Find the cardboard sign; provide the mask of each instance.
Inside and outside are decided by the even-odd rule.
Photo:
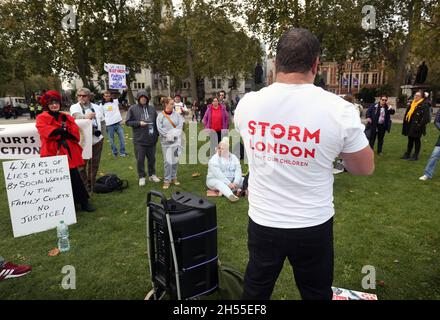
[[[39,157],[41,144],[39,135],[34,123],[23,123],[25,124],[0,125],[0,159],[27,159]],[[93,142],[92,129],[92,120],[79,119],[75,121],[80,129],[80,133],[81,139],[79,143],[83,149],[83,154],[82,152],[83,159],[90,159],[92,156],[92,146]]]
[[[71,184],[67,155],[60,156],[30,159],[24,160],[3,162],[3,166],[5,182],[14,237],[18,237],[48,230],[56,227],[62,219],[68,225],[76,223],[76,216]]]
[[[108,71],[109,77],[109,88],[112,89],[123,89],[127,88],[126,81],[126,69],[125,65],[111,64],[105,64],[104,66],[104,70]]]

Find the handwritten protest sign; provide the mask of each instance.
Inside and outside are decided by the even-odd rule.
[[[127,87],[126,82],[126,69],[125,65],[111,64],[105,64],[104,67],[105,71],[107,71],[109,75],[109,88],[112,89],[124,89]]]
[[[40,148],[41,144],[39,135],[34,123],[23,123],[25,124],[0,125],[0,159],[7,159],[11,160],[16,159],[28,159],[38,157],[40,153]],[[92,130],[92,120],[78,119],[74,121],[79,126],[81,139],[79,143],[83,149],[83,154],[82,152],[83,159],[90,159],[92,156],[92,145],[93,141]]]
[[[67,156],[60,156],[30,159],[24,160],[3,162],[3,167],[11,219],[14,237],[19,237],[51,229],[56,227],[61,219],[67,224],[72,224],[76,223],[76,216],[72,192]]]

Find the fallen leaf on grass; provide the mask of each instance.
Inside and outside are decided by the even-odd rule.
[[[48,254],[48,256],[57,256],[60,252],[61,251],[57,248],[53,248],[55,249],[50,250]]]
[[[126,210],[125,209],[124,214],[127,214],[128,212],[128,210]]]
[[[392,261],[395,263],[399,263],[399,260],[395,259],[397,260]]]
[[[192,177],[199,177],[201,174],[197,172],[196,172],[192,174]]]
[[[133,167],[129,166],[128,168],[131,170],[133,170]]]
[[[105,174],[101,172],[100,171],[99,176],[104,176]]]
[[[354,191],[353,190],[349,190],[350,193],[354,193]]]

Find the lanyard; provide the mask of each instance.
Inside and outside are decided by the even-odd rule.
[[[149,120],[149,115],[147,110],[147,106],[146,108],[143,108],[145,119],[145,120]]]

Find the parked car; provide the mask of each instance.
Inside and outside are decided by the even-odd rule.
[[[4,97],[0,98],[0,106],[2,110],[5,105],[11,105],[14,109],[17,115],[19,116],[25,113],[29,113],[28,105],[25,98],[23,97]]]

